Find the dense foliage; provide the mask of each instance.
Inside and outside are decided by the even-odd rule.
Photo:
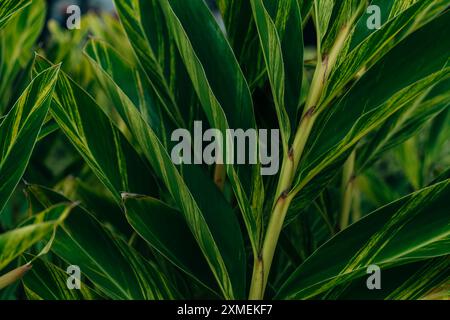
[[[0,299],[312,299],[407,299],[442,298],[448,293],[450,224],[449,204],[450,190],[450,36],[450,14],[447,0],[217,0],[220,22],[203,0],[115,0],[118,17],[90,13],[82,17],[81,29],[69,30],[50,20],[47,37],[39,39],[45,24],[44,0],[0,0],[0,216]],[[227,129],[280,129],[280,167],[277,175],[261,176],[260,165],[175,165],[171,158],[171,132],[180,127],[192,132],[196,119],[223,132]],[[381,267],[382,290],[368,290],[366,285],[368,265]],[[68,290],[66,269],[71,265],[81,268],[81,290]],[[368,4],[381,8],[381,28],[368,29]]]

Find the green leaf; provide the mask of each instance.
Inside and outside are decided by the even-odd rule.
[[[131,247],[105,229],[91,214],[81,207],[76,207],[57,231],[53,242],[52,251],[70,265],[77,265],[85,276],[96,285],[99,290],[111,299],[136,299],[140,300],[147,299],[173,299],[179,296],[172,287],[172,286],[154,264],[146,260]],[[45,207],[63,201],[68,201],[65,197],[46,188],[31,185],[27,188],[30,197],[34,198],[33,203],[38,203]],[[34,216],[34,219],[42,220],[53,219],[48,214]]]
[[[333,295],[333,291],[338,291],[339,299],[362,300],[413,300],[424,299],[430,292],[435,290],[445,283],[450,273],[449,269],[450,261],[448,257],[435,258],[403,265],[386,270],[382,270],[382,290],[367,290],[367,279],[368,275],[355,279],[342,293],[338,285],[335,290],[331,290],[331,295]],[[325,294],[324,298],[329,296]]]
[[[121,205],[114,201],[114,198],[110,197],[106,194],[99,192],[78,178],[74,182],[75,194],[71,198],[78,201],[81,201],[82,205],[98,219],[102,224],[106,225],[116,233],[124,236],[128,239],[132,234],[133,230],[130,226],[125,216]]]
[[[336,174],[345,160],[357,143],[366,135],[382,125],[387,119],[397,111],[406,106],[411,106],[411,102],[426,91],[430,87],[446,78],[450,70],[447,66],[448,58],[446,54],[450,49],[450,40],[439,31],[448,27],[450,22],[450,12],[446,12],[408,37],[393,49],[381,60],[376,64],[333,106],[319,116],[306,149],[306,153],[300,165],[295,184],[294,193],[301,191],[295,202],[302,207],[306,206]],[[429,50],[421,50],[422,46],[429,47]]]
[[[163,1],[159,0],[149,1],[131,0],[127,1],[116,1],[116,6],[130,41],[143,68],[151,81],[155,74],[160,76],[165,69],[167,78],[175,77],[176,82],[180,72],[171,69],[169,62],[174,60],[178,63],[177,55],[171,54],[171,47],[176,44],[198,98],[209,121],[210,125],[224,132],[229,127],[246,129],[255,128],[255,124],[250,93],[244,77],[226,39],[206,5],[203,1]],[[227,173],[241,209],[253,248],[255,252],[259,241],[262,221],[260,205],[253,211],[250,203],[260,203],[263,194],[262,185],[259,174],[259,165],[242,167],[235,171],[233,167],[227,165]],[[140,13],[136,16],[135,12],[143,13],[145,9],[156,14],[148,19],[141,19]],[[181,95],[178,101],[179,107],[192,100],[186,99]],[[205,40],[210,44],[204,47]],[[187,12],[196,12],[191,15]],[[249,200],[252,196],[257,198]]]
[[[278,291],[277,298],[301,299],[310,298],[324,293],[340,284],[344,284],[365,274],[367,266],[375,264],[384,270],[400,265],[435,257],[444,256],[450,254],[449,247],[450,235],[448,211],[445,204],[450,194],[450,179],[443,182],[421,190],[379,209],[360,220],[332,238],[305,261],[290,277]]]
[[[43,240],[47,240],[47,243],[36,257],[47,254],[53,244],[53,242],[57,229],[71,211],[73,207],[65,204],[51,206],[40,214],[45,215],[56,216],[56,218],[45,222],[37,220],[35,224],[15,229],[0,235],[0,271],[7,266],[14,260],[34,245]],[[24,276],[32,267],[33,259],[25,265],[19,267],[5,274],[0,276],[0,290],[12,284]]]
[[[387,300],[399,299],[404,300],[408,300],[421,299],[425,298],[428,293],[437,287],[442,284],[446,284],[450,275],[449,269],[450,265],[450,259],[447,257],[440,257],[442,258],[433,259],[424,263],[418,268],[416,267],[413,274],[405,281],[401,284],[386,297]],[[444,287],[444,297],[447,295]]]
[[[255,22],[253,18],[253,14],[250,1],[238,1],[218,0],[217,4],[224,22],[227,36],[234,53],[245,76],[251,90],[263,84],[266,78],[266,71],[261,49],[259,43],[259,38]]]
[[[105,42],[92,39],[86,45],[84,51],[93,67],[97,78],[113,101],[115,100],[114,93],[115,88],[107,85],[110,77],[117,86],[121,88],[126,96],[131,100],[147,123],[155,132],[166,148],[169,144],[171,132],[171,128],[176,127],[177,124],[173,116],[161,109],[156,97],[146,76],[140,71],[132,66],[132,64],[123,58],[115,49]],[[123,119],[123,113],[118,112]]]
[[[412,27],[416,24],[418,20],[427,21],[426,17],[428,12],[430,13],[429,18],[433,19],[445,10],[446,4],[446,0],[427,1],[429,0],[400,0],[396,1],[384,0],[371,0],[370,5],[378,6],[380,10],[381,30],[367,28],[367,23],[369,18],[373,17],[373,11],[364,10],[364,11],[356,25],[350,42],[350,49],[353,49],[372,35],[382,30],[394,20],[398,17],[409,11],[413,7],[417,8],[418,6],[422,7],[422,11],[420,15],[416,17],[414,23],[408,24],[408,28]],[[392,38],[391,45],[393,45],[412,29],[406,30],[401,26],[399,29],[401,37]],[[394,28],[390,31],[399,34]],[[383,34],[386,31],[382,31]]]
[[[298,115],[301,101],[301,94],[303,71],[303,42],[302,23],[300,9],[297,1],[293,0],[286,1],[274,2],[260,0],[251,0],[254,17],[258,31],[273,95],[280,129],[282,138],[283,149],[287,154],[289,140],[291,135],[291,131],[295,125],[292,125],[290,119],[295,123]]]
[[[429,130],[426,141],[425,154],[425,166],[429,167],[433,162],[439,164],[437,165],[445,166],[445,162],[442,159],[442,155],[448,154],[448,149],[446,150],[445,146],[450,140],[450,103],[447,102],[446,109],[437,116],[431,121]],[[450,80],[446,82],[447,88],[447,92],[450,92],[448,85],[450,85]],[[446,170],[443,167],[442,170]]]
[[[333,12],[333,8],[335,4],[335,0],[314,0],[314,18],[315,22],[318,41],[320,46],[326,34],[329,27],[331,17]]]
[[[311,14],[311,8],[312,10],[314,0],[299,0],[299,5],[301,9],[302,16],[302,20],[305,21],[306,21],[307,17]]]
[[[157,194],[157,185],[150,170],[137,152],[103,112],[93,99],[86,92],[64,73],[62,71],[56,85],[55,93],[50,110],[51,114],[61,129],[89,166],[114,197],[117,203],[121,203],[121,192],[128,192],[152,195]],[[35,60],[35,70],[40,70],[52,65],[38,55]]]
[[[333,1],[325,0],[319,1],[318,15],[325,24],[329,14],[329,7],[332,6],[330,21],[327,27],[319,30],[325,30],[327,34],[321,34],[323,39],[321,49],[322,53],[326,54],[331,49],[339,34],[349,23],[353,23],[354,16],[359,14],[361,7],[366,8],[367,0],[361,0],[334,1],[334,6]]]
[[[156,0],[145,1],[141,0],[127,0],[125,1],[114,1],[118,13],[122,24],[137,58],[151,85],[163,109],[169,114],[173,115],[179,127],[185,127],[183,119],[180,110],[182,109],[177,104],[177,100],[170,83],[168,79],[174,74],[172,66],[176,64],[170,54],[173,50],[172,44],[168,39],[168,33],[161,10]]]
[[[377,173],[374,169],[369,169],[362,174],[357,177],[357,183],[358,187],[368,200],[371,203],[376,207],[380,207],[389,203],[401,197],[401,193],[393,187],[388,185]]]
[[[129,127],[140,146],[144,155],[150,163],[157,177],[161,179],[180,209],[205,256],[223,292],[226,297],[244,296],[245,278],[245,255],[241,233],[234,213],[218,190],[212,185],[212,181],[206,181],[201,185],[194,179],[199,179],[202,173],[196,166],[190,166],[192,170],[186,169],[186,173],[195,172],[190,179],[186,177],[186,183],[171,160],[166,150],[154,132],[145,121],[137,109],[126,95],[110,80],[109,85],[114,88],[116,107],[119,113]],[[97,135],[99,124],[106,123],[111,126],[106,117],[98,106],[90,99],[72,82],[67,83],[66,76],[62,75],[62,80],[56,91],[57,95],[65,98],[58,98],[63,104],[55,103],[52,113],[64,132],[75,131],[68,136],[76,146],[80,144],[77,132],[72,129],[79,121],[70,114],[80,114],[85,117],[83,124],[86,139],[93,144],[102,148],[109,147],[100,142]],[[105,179],[110,177],[121,178],[114,173],[118,171],[111,164],[111,170]],[[204,191],[209,189],[212,197],[204,199]],[[110,157],[98,153],[97,157],[105,157],[105,161],[110,161]],[[136,170],[135,162],[129,162],[131,170]],[[216,201],[217,208],[211,207],[209,201]],[[81,143],[80,152],[86,152],[86,148]],[[72,90],[76,90],[77,94],[68,95]],[[123,171],[125,176],[130,169]],[[88,132],[87,123],[92,131]],[[40,59],[37,63],[46,63]],[[230,232],[235,236],[229,237]],[[151,193],[140,193],[150,195]]]
[[[227,128],[244,130],[256,128],[251,95],[247,83],[228,42],[205,3],[201,0],[186,1],[174,0],[159,0],[163,12],[171,35],[175,40],[177,46],[200,102],[211,126],[221,131],[225,138]],[[262,182],[260,178],[260,165],[244,166],[233,166],[226,163],[226,170],[239,205],[248,231],[254,253],[256,253],[258,247],[262,221],[260,205],[253,211],[249,203],[260,203],[263,192]],[[232,151],[224,149],[225,155]],[[208,46],[203,45],[208,42]]]
[[[418,190],[423,184],[422,173],[422,168],[423,164],[419,156],[417,140],[413,137],[402,144],[394,150],[394,155],[398,162],[402,166],[402,170],[407,180],[412,186],[414,190]]]
[[[25,75],[24,67],[27,66],[33,56],[32,50],[44,26],[46,8],[44,0],[36,0],[29,6],[19,12],[0,32],[0,114],[8,110],[9,104],[18,90],[22,90],[28,82],[24,80],[29,78],[28,74]],[[18,75],[22,75],[22,78],[18,79]]]
[[[22,176],[25,170],[42,126],[48,111],[53,91],[59,71],[59,66],[53,66],[37,75],[18,100],[12,109],[0,124],[0,214],[3,209]]]
[[[211,125],[221,129],[226,128],[225,122],[229,124],[230,128],[240,128],[244,129],[255,128],[255,122],[251,96],[245,79],[234,55],[222,31],[204,2],[200,0],[185,1],[175,0],[159,0],[166,18],[170,33],[174,38],[198,96]],[[198,28],[201,22],[202,27]],[[208,46],[203,45],[208,42]]]
[[[387,52],[391,48],[395,45],[402,39],[399,35],[413,25],[416,18],[420,16],[433,0],[423,0],[415,3],[408,8],[389,19],[383,16],[389,14],[383,10],[389,9],[390,5],[384,0],[382,4],[378,4],[382,10],[382,21],[384,22],[379,30],[371,30],[366,26],[367,17],[363,15],[360,20],[350,40],[349,51],[341,55],[337,65],[334,69],[327,84],[323,98],[326,99],[325,105],[350,82],[360,71],[381,59]],[[445,2],[445,0],[438,0],[438,2]],[[363,34],[359,34],[361,29]],[[371,32],[366,34],[367,30]]]
[[[7,265],[24,252],[38,242],[48,237],[54,230],[61,221],[57,219],[45,222],[38,222],[35,224],[26,226],[4,233],[0,235],[0,271],[7,266]],[[49,208],[42,213],[48,215],[57,215],[59,217],[67,213],[68,205],[58,205]]]
[[[201,283],[207,287],[216,289],[211,272],[208,268],[207,262],[203,256],[201,251],[180,212],[153,198],[136,195],[124,194],[123,199],[127,218],[130,224],[142,238],[146,240],[149,244],[175,265]]]
[[[2,29],[8,22],[10,20],[19,12],[31,3],[31,0],[3,0],[0,4],[0,29]]]
[[[387,151],[396,146],[404,142],[421,131],[426,124],[431,120],[448,110],[450,103],[450,78],[448,77],[426,91],[422,96],[413,101],[410,107],[403,108],[398,111],[385,122],[364,145],[359,148],[358,153],[358,171],[360,172],[372,164],[378,159]],[[433,143],[440,139],[432,139]],[[440,132],[442,128],[441,127],[436,130]]]
[[[48,301],[61,300],[97,300],[102,297],[85,283],[81,281],[79,290],[72,290],[68,289],[67,284],[68,274],[59,267],[52,263],[42,259],[38,259],[33,262],[33,268],[26,274],[22,280],[26,295],[31,300],[44,300]],[[30,259],[34,259],[31,255],[26,257]]]

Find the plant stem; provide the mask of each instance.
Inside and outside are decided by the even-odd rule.
[[[263,298],[265,288],[267,284],[269,273],[274,255],[275,251],[278,241],[284,222],[288,209],[293,198],[292,194],[283,193],[279,198],[272,213],[267,230],[266,235],[264,239],[262,253],[262,262],[264,266],[262,290],[260,298]]]
[[[258,258],[258,256],[254,258],[254,263],[252,277],[251,286],[249,296],[249,300],[258,300],[262,299],[264,292],[263,284],[264,282],[264,268],[263,259],[259,256]]]
[[[341,230],[346,228],[349,223],[350,214],[352,203],[354,179],[355,150],[353,151],[348,159],[344,165],[343,172],[341,187],[341,193],[342,197],[341,206],[340,219],[339,226]]]
[[[296,194],[290,191],[305,147],[313,127],[318,115],[317,106],[320,101],[326,81],[330,72],[337,60],[337,58],[342,49],[350,31],[350,26],[348,25],[343,28],[331,50],[329,55],[324,55],[317,64],[299,127],[295,135],[294,141],[291,148],[284,157],[276,192],[275,200],[260,255],[255,260],[249,299],[263,299],[274,254],[287,212],[292,201]]]
[[[267,283],[268,277],[279,236],[281,232],[285,217],[294,195],[289,194],[300,159],[316,118],[314,114],[314,105],[305,110],[302,121],[295,137],[293,145],[288,154],[284,157],[276,193],[276,199],[269,222],[263,244],[261,257],[255,258],[255,264],[249,299],[263,299],[265,288]],[[314,97],[320,97],[316,93],[318,89],[311,88]],[[312,82],[320,86],[322,82],[317,80]],[[316,99],[310,99],[310,104]],[[318,67],[316,71],[324,68]],[[254,275],[256,271],[259,275]]]

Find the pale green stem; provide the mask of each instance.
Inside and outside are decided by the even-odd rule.
[[[255,257],[254,259],[254,263],[250,291],[249,296],[249,300],[258,300],[263,298],[264,292],[263,283],[264,285],[264,268],[263,259],[260,257]]]
[[[306,106],[311,105],[303,115],[303,119],[298,130],[291,149],[284,157],[279,180],[276,193],[276,198],[271,216],[264,240],[261,255],[255,258],[252,280],[249,299],[254,300],[263,298],[265,289],[275,250],[288,208],[293,197],[288,195],[291,188],[295,173],[308,138],[316,118],[314,114],[314,105],[310,104],[317,99],[312,97],[320,97],[320,89],[314,88],[314,86],[322,86],[323,81],[319,81],[318,73],[323,69],[323,64],[319,64],[313,82],[313,87],[311,88],[309,102]]]
[[[340,220],[339,225],[341,230],[346,228],[348,226],[349,222],[350,215],[352,203],[354,179],[355,151],[353,151],[348,159],[344,165],[343,172],[341,187],[341,193],[342,197],[341,204]]]

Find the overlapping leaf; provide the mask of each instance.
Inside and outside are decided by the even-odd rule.
[[[367,277],[365,276],[356,279],[343,290],[338,286],[329,293],[322,296],[324,298],[333,298],[357,300],[413,300],[426,299],[431,296],[431,299],[444,299],[448,294],[445,288],[446,281],[449,275],[449,269],[450,261],[448,257],[440,257],[403,265],[386,270],[382,270],[382,290],[367,290]]]
[[[276,297],[281,298],[307,298],[314,297],[364,274],[368,265],[375,264],[384,270],[394,266],[430,258],[448,255],[449,251],[450,232],[448,211],[445,204],[450,193],[450,179],[414,193],[374,212],[337,235],[320,248],[298,268],[282,287]]]
[[[0,4],[0,29],[2,29],[14,16],[31,3],[31,0],[3,0]]]
[[[314,17],[316,28],[318,42],[318,46],[320,46],[328,30],[333,11],[333,8],[335,4],[335,0],[314,0]]]
[[[169,78],[176,85],[172,90],[176,92],[185,86],[185,74],[190,76],[191,91],[195,93],[211,125],[223,132],[227,127],[247,129],[255,127],[250,93],[238,64],[228,43],[219,27],[203,1],[145,1],[134,0],[130,1],[117,1],[116,4],[122,23],[141,65],[151,81],[156,77],[166,84]],[[261,230],[261,198],[263,197],[261,181],[253,178],[259,174],[258,166],[246,167],[239,170],[239,179],[231,166],[227,166],[228,175],[242,212],[254,250],[257,248]],[[184,88],[176,100],[180,110],[187,101],[195,107],[195,103],[190,96],[189,88]],[[156,14],[149,19],[141,19],[145,9]],[[184,66],[176,69],[169,67],[173,65],[178,66],[181,62]],[[257,204],[255,210],[251,209],[250,202]],[[187,123],[184,127],[190,128],[193,124]],[[187,119],[200,120],[191,116]],[[210,46],[203,46],[207,40]],[[196,14],[187,14],[193,10]],[[249,200],[250,196],[257,198]],[[199,26],[207,26],[206,29]],[[164,41],[160,41],[163,36]]]
[[[59,71],[59,66],[55,66],[41,72],[36,77],[23,93],[12,109],[0,124],[0,212],[1,212],[22,176],[26,168],[43,123],[47,115],[53,91]]]
[[[192,234],[186,224],[181,213],[156,199],[144,196],[124,194],[123,197],[127,218],[130,224],[142,238],[178,267],[199,281],[206,286],[215,289],[212,275],[204,258]]]
[[[157,0],[144,1],[140,0],[129,0],[125,1],[114,1],[122,24],[139,62],[148,78],[161,106],[170,114],[174,116],[179,126],[184,126],[181,110],[177,104],[177,100],[172,88],[169,80],[174,74],[172,66],[177,64],[170,55],[173,49],[163,17],[161,10],[157,3]]]
[[[352,36],[349,40],[348,51],[343,52],[338,63],[327,84],[323,98],[326,104],[341,91],[346,84],[370,63],[370,65],[381,59],[387,51],[401,39],[400,35],[406,30],[414,24],[416,20],[433,1],[431,0],[422,0],[417,2],[404,10],[389,18],[390,4],[385,2],[376,4],[383,9],[382,16],[382,25],[380,29],[370,30],[366,25],[367,17],[363,15],[360,19]],[[443,3],[444,1],[436,1]]]
[[[47,221],[38,221],[34,224],[21,227],[0,235],[0,271],[7,266],[18,257],[34,245],[43,240],[47,240],[47,244],[42,249],[38,256],[48,253],[49,250],[53,243],[54,237],[56,230],[71,211],[72,207],[65,204],[60,204],[48,208],[41,214],[55,216],[57,218]],[[0,276],[0,290],[23,277],[29,271],[32,266],[30,262],[5,274]]]
[[[42,259],[38,259],[33,262],[33,268],[27,273],[23,279],[23,286],[28,299],[33,300],[44,300],[48,301],[55,300],[62,300],[66,301],[71,300],[98,300],[102,297],[81,280],[79,290],[72,290],[67,287],[68,274],[63,270],[54,264]],[[25,258],[32,259],[35,257],[29,256]]]
[[[158,192],[157,185],[149,168],[119,130],[112,123],[92,98],[70,78],[62,72],[57,80],[55,93],[50,112],[60,127],[93,171],[111,192],[119,204],[121,201],[120,192],[130,192],[154,195]],[[40,70],[52,65],[41,57],[37,56],[35,62],[35,69]]]
[[[115,237],[109,232],[89,213],[80,207],[76,207],[57,231],[52,246],[52,251],[59,256],[70,265],[76,265],[80,267],[82,273],[91,281],[109,298],[122,300],[127,299],[172,299],[178,297],[178,293],[173,288],[166,278],[157,268],[154,264],[146,260],[131,247],[122,240]],[[31,203],[36,207],[40,206],[44,207],[67,200],[65,197],[48,189],[31,185],[27,189]],[[33,217],[41,221],[54,220],[54,213],[45,213]]]
[[[297,1],[292,0],[276,2],[257,0],[251,1],[254,18],[258,29],[260,41],[264,56],[278,118],[279,125],[281,132],[283,149],[287,154],[289,141],[291,134],[291,127],[295,128],[300,105],[301,92],[303,72],[303,42],[302,23],[300,9]]]
[[[114,201],[115,199],[102,192],[97,191],[95,188],[87,184],[78,178],[76,181],[73,181],[75,190],[73,195],[69,196],[76,201],[81,201],[81,204],[103,224],[107,226],[115,232],[115,234],[124,236],[127,238],[131,237],[133,230],[127,221],[122,208],[118,203]]]
[[[379,159],[384,152],[404,142],[417,133],[423,128],[425,124],[435,117],[449,108],[450,104],[450,78],[447,78],[425,92],[422,97],[418,97],[413,103],[411,107],[403,108],[390,117],[375,134],[358,152],[358,172],[371,165],[375,160]]]
[[[322,24],[326,24],[326,19],[328,18],[330,7],[331,11],[330,21],[325,29],[321,26],[321,35],[323,39],[323,43],[321,47],[322,53],[326,54],[330,50],[342,29],[348,26],[348,24],[353,22],[354,15],[360,14],[362,6],[365,8],[366,1],[362,0],[332,1],[326,0],[319,0],[317,9],[318,11],[318,15]],[[326,31],[325,36],[322,30]]]
[[[27,76],[23,75],[21,81],[15,82],[20,85],[13,86],[14,81],[19,74],[23,73],[23,68],[28,64],[32,57],[32,52],[31,50],[40,34],[44,25],[46,8],[43,0],[37,0],[23,10],[20,10],[0,32],[0,114],[8,110],[8,104],[13,97],[29,82],[26,80]]]
[[[218,0],[217,4],[224,22],[228,40],[248,82],[251,90],[257,86],[262,84],[266,77],[265,65],[259,43],[259,39],[256,26],[253,17],[250,1],[238,1]]]
[[[38,242],[48,237],[53,231],[60,221],[57,219],[46,221],[37,221],[36,224],[25,226],[0,235],[0,270],[7,266],[12,261]],[[58,206],[51,207],[44,211],[43,214],[59,217],[63,215],[68,207],[67,205],[56,205]]]
[[[144,155],[150,163],[157,177],[161,179],[176,203],[184,214],[186,221],[195,237],[218,281],[225,296],[232,297],[236,294],[243,295],[245,280],[245,273],[244,256],[241,233],[233,212],[223,198],[213,186],[203,185],[198,185],[195,179],[186,178],[187,186],[164,147],[154,132],[128,97],[109,79],[109,83],[116,105],[117,110],[129,127],[142,150]],[[106,147],[102,142],[97,147],[98,138],[94,131],[99,129],[99,124],[106,123],[108,127],[112,125],[96,104],[78,87],[63,75],[56,90],[60,103],[55,103],[52,112],[62,128],[80,151],[96,152]],[[80,114],[86,139],[97,148],[89,147],[79,141],[78,135],[70,132],[76,132],[73,127],[80,123]],[[213,196],[208,199],[204,198],[204,188],[208,188]],[[208,202],[216,199],[215,205],[222,203],[214,211]],[[202,174],[197,167],[191,166],[192,170],[196,170],[196,180]],[[77,90],[77,95],[67,95],[73,90]],[[104,177],[109,180],[110,175],[117,177],[113,172]],[[136,167],[123,171],[124,175],[130,170],[137,170]],[[230,230],[235,236],[229,237]],[[111,156],[104,161],[111,161]],[[142,191],[141,194],[152,195]],[[42,59],[38,62],[46,64]],[[126,162],[130,164],[135,162]]]
[[[225,135],[226,129],[252,129],[256,128],[251,95],[246,81],[226,38],[203,1],[196,0],[187,2],[175,0],[176,1],[159,0],[166,19],[170,33],[174,38],[200,102],[211,126],[219,130]],[[260,177],[259,165],[233,167],[227,163],[226,167],[229,178],[245,221],[252,245],[255,252],[258,245],[261,229],[261,200],[264,194]],[[234,151],[224,148],[224,154],[228,154]],[[257,203],[255,210],[250,207],[250,203]],[[198,26],[207,26],[206,30]],[[209,45],[205,46],[206,41]]]
[[[336,105],[332,106],[329,111],[321,115],[312,134],[312,138],[307,147],[307,153],[301,164],[300,171],[296,181],[295,192],[302,190],[296,201],[296,210],[308,203],[321,188],[329,182],[343,163],[350,152],[358,141],[370,132],[381,125],[392,115],[403,107],[411,106],[411,102],[422,94],[431,86],[446,78],[449,72],[447,65],[448,59],[446,54],[450,49],[450,41],[439,30],[447,28],[450,20],[448,11],[408,37],[393,49],[361,78]],[[430,50],[421,50],[425,44]]]
[[[98,72],[104,70],[104,73],[111,77],[117,85],[132,102],[142,116],[155,133],[166,148],[169,146],[171,133],[177,125],[176,120],[169,114],[163,110],[157,101],[158,99],[155,95],[147,78],[141,71],[134,67],[112,47],[108,43],[97,40],[90,40],[85,47],[85,52],[94,67],[95,73],[99,81],[108,93],[112,100],[115,100],[114,92],[111,92],[112,88],[108,86],[108,80]],[[123,113],[119,109],[119,113],[123,118]],[[100,66],[102,70],[99,70]],[[126,118],[122,120],[126,121]]]

